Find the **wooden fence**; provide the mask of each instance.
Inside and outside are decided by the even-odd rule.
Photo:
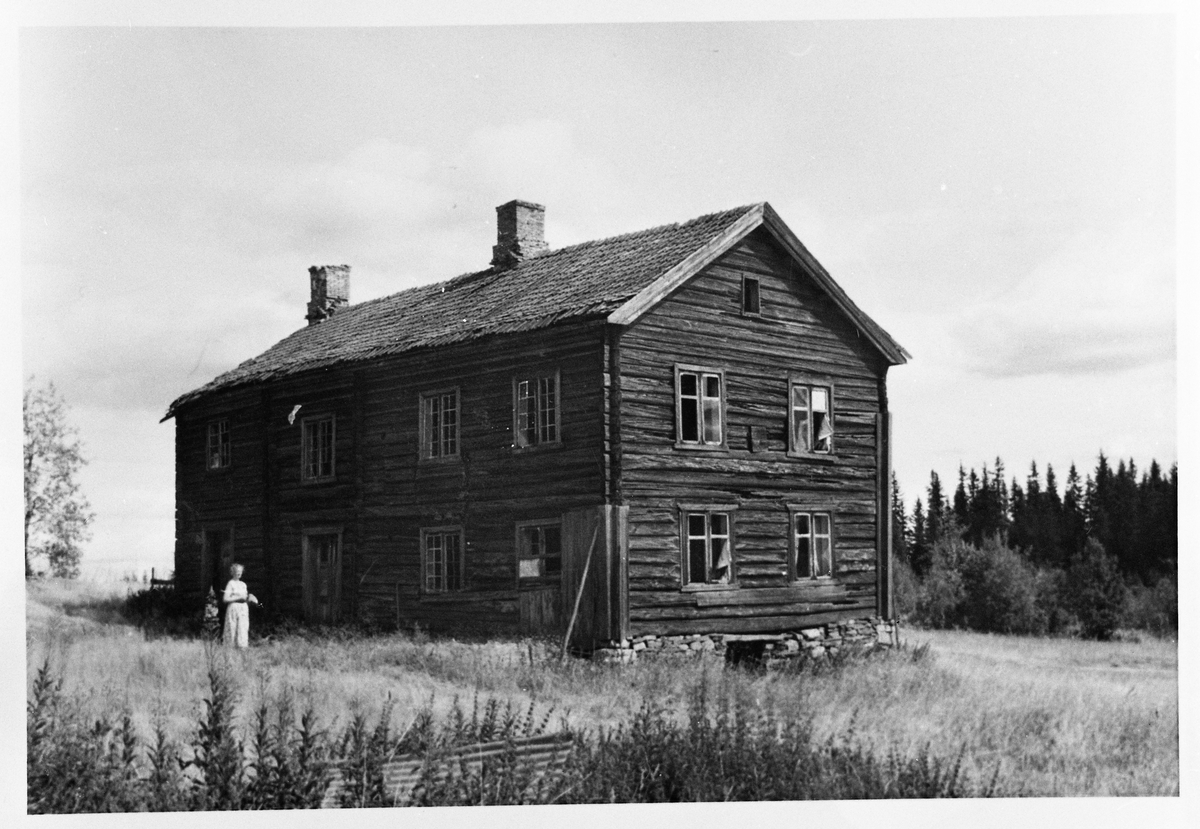
[[[531,786],[562,769],[572,749],[571,739],[558,733],[476,744],[450,749],[446,753],[430,757],[414,754],[403,755],[383,764],[384,791],[387,805],[405,806],[423,777],[435,785],[443,784],[453,775],[481,775],[486,764],[492,766],[511,757]],[[345,765],[338,765],[334,769],[320,808],[340,808],[343,794],[346,790]]]

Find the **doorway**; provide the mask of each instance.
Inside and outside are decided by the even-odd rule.
[[[322,624],[332,624],[338,620],[341,590],[341,530],[315,529],[305,531],[303,537],[303,584],[304,616],[307,621]]]

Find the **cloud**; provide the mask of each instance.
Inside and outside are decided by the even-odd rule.
[[[1175,330],[1174,247],[1170,229],[1130,220],[1108,234],[1092,228],[1078,233],[1052,255],[1036,265],[1016,285],[965,311],[950,328],[964,368],[991,377],[1094,373],[1133,368],[1175,359]]]

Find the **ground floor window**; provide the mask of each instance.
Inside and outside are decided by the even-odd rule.
[[[463,548],[462,529],[457,527],[422,529],[421,542],[423,581],[424,593],[439,593],[460,590],[463,586]]]
[[[523,524],[518,526],[517,533],[518,557],[518,575],[520,580],[525,581],[538,579],[549,576],[557,577],[561,574],[562,554],[561,527],[558,522],[543,524]]]
[[[792,526],[792,570],[795,579],[807,579],[833,576],[833,523],[832,516],[829,512],[794,509],[791,514]]]
[[[682,570],[684,586],[726,585],[734,582],[734,572],[731,511],[723,509],[710,509],[682,508],[681,512],[682,524]]]

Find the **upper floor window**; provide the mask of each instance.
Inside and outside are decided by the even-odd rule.
[[[561,574],[562,556],[561,525],[557,523],[551,524],[526,524],[518,526],[518,576],[521,581],[551,576],[556,577]]]
[[[733,553],[731,527],[731,511],[720,508],[696,508],[686,507],[681,509],[682,533],[682,580],[684,586],[727,585],[734,581]]]
[[[231,463],[231,440],[229,423],[228,419],[221,419],[209,423],[207,433],[207,468],[211,470],[227,468]]]
[[[544,376],[516,379],[514,387],[514,405],[515,421],[514,425],[515,445],[521,447],[556,443],[560,441],[559,400],[559,377],[557,373]]]
[[[421,457],[426,458],[435,458],[456,457],[459,453],[459,395],[457,389],[426,393],[421,396]]]
[[[789,420],[789,452],[793,454],[822,453],[831,453],[833,436],[832,387],[794,379],[789,384],[790,409]]]
[[[676,366],[676,377],[677,446],[720,448],[724,446],[724,375],[722,371],[684,366]]]
[[[423,529],[421,533],[422,582],[425,593],[439,593],[460,590],[463,586],[463,541],[461,527],[440,527],[439,528]]]
[[[306,480],[315,480],[333,478],[335,469],[335,421],[332,415],[304,418],[302,422],[302,477]]]
[[[742,281],[742,313],[746,315],[761,315],[761,307],[760,280],[754,277],[743,276]]]
[[[793,510],[791,516],[793,528],[792,535],[792,571],[795,579],[805,579],[827,577],[833,574],[833,546],[832,515],[827,512],[812,512],[804,510]]]

